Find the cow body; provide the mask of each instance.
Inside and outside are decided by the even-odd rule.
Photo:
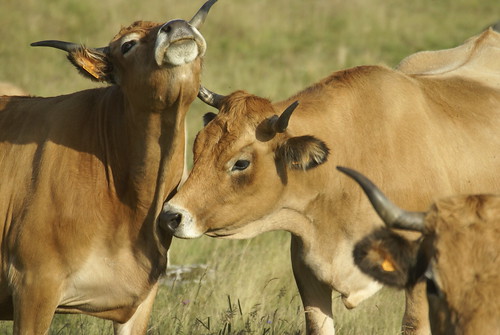
[[[197,136],[194,148],[194,166],[186,182],[176,195],[165,204],[161,217],[162,223],[179,238],[194,238],[206,234],[213,237],[234,238],[249,238],[270,230],[286,230],[291,232],[291,255],[293,270],[304,306],[308,334],[334,334],[331,306],[331,291],[339,292],[346,307],[352,308],[376,292],[382,285],[359,271],[351,259],[354,243],[381,223],[353,183],[333,172],[336,165],[352,166],[369,173],[389,194],[398,195],[397,202],[409,208],[425,208],[435,196],[466,192],[490,192],[499,188],[500,148],[500,91],[495,83],[467,77],[466,63],[456,73],[410,74],[380,66],[364,66],[337,72],[282,102],[274,103],[241,91],[215,99],[219,113],[205,118],[207,123]],[[408,292],[404,331],[408,333],[428,333],[425,286],[419,285]],[[500,36],[491,30],[476,38],[478,48],[494,57],[500,43]],[[294,101],[300,101],[284,132],[270,131],[279,113]],[[500,69],[495,65],[489,70],[500,79]]]
[[[113,320],[116,334],[145,334],[160,276],[166,267],[171,235],[157,226],[156,219],[164,199],[174,192],[181,179],[184,167],[185,135],[185,115],[199,88],[202,58],[207,44],[197,29],[208,11],[205,5],[190,22],[175,20],[163,24],[139,21],[120,31],[106,48],[92,49],[57,41],[41,42],[33,45],[53,46],[68,51],[69,59],[85,76],[115,85],[50,98],[32,97],[0,97],[0,174],[2,178],[0,189],[0,213],[2,220],[0,287],[0,318],[14,320],[14,334],[43,334],[48,331],[54,312],[87,314]]]
[[[24,96],[29,94],[26,91],[19,87],[11,83],[7,82],[0,82],[0,96],[4,95],[11,96]]]
[[[353,170],[342,168],[340,169],[355,179],[363,188],[377,211],[388,227],[380,229],[367,236],[357,243],[353,253],[355,262],[362,271],[384,284],[400,288],[412,287],[427,277],[427,298],[429,302],[429,317],[433,334],[497,334],[500,328],[500,300],[493,298],[499,295],[500,267],[500,195],[466,195],[452,196],[435,201],[426,213],[410,213],[402,211],[389,202],[379,189],[364,176]],[[400,229],[414,230],[423,233],[422,238],[415,241],[410,241],[391,230],[396,223]],[[389,214],[395,212],[399,215]]]

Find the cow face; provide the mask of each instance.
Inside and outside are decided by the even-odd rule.
[[[325,144],[312,136],[290,136],[286,130],[288,118],[298,104],[293,104],[279,118],[269,101],[240,91],[224,98],[218,115],[205,116],[206,127],[197,134],[194,146],[194,165],[189,177],[177,194],[164,206],[159,223],[180,238],[196,238],[205,233],[210,236],[239,238],[253,236],[264,231],[276,229],[280,224],[278,214],[284,207],[283,195],[292,183],[293,172],[299,172],[304,178],[310,170],[326,161],[328,154],[328,150]],[[285,121],[283,115],[288,115]]]
[[[362,271],[385,285],[403,289],[411,288],[419,282],[425,280],[427,284],[427,297],[429,309],[429,318],[433,334],[446,334],[453,328],[452,319],[452,313],[445,299],[438,276],[439,272],[436,266],[436,253],[434,247],[434,234],[424,236],[415,241],[410,241],[399,234],[387,228],[383,228],[376,231],[366,237],[356,244],[353,254],[355,263]]]
[[[365,177],[350,169],[339,169],[354,178],[362,187],[379,215],[388,227],[374,232],[356,244],[353,255],[355,262],[362,271],[386,285],[402,288],[411,287],[421,280],[426,280],[430,322],[433,334],[461,333],[466,334],[483,334],[496,332],[500,324],[500,305],[495,298],[498,294],[498,283],[500,279],[500,247],[498,243],[500,236],[500,197],[493,195],[470,195],[449,197],[436,201],[424,215],[410,215],[417,213],[406,212],[398,209]],[[422,237],[415,241],[410,241],[389,229],[395,227],[422,232]]]
[[[88,48],[84,46],[66,42],[56,41],[44,41],[33,43],[32,46],[49,46],[68,51],[68,58],[85,77],[95,81],[117,84],[124,90],[134,105],[134,95],[143,99],[148,96],[157,102],[159,109],[165,104],[165,100],[176,99],[183,86],[183,80],[188,85],[190,95],[194,97],[198,90],[199,76],[201,68],[201,58],[206,50],[206,42],[198,30],[201,26],[209,9],[216,0],[209,0],[189,22],[179,19],[161,23],[138,21],[129,26],[120,30],[107,47],[101,48]]]

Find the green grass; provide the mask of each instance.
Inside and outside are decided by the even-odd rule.
[[[404,57],[417,51],[453,47],[479,32],[488,25],[499,20],[500,6],[497,0],[416,0],[412,1],[390,0],[312,0],[308,1],[290,0],[219,0],[212,10],[202,30],[208,44],[202,82],[209,88],[223,94],[242,89],[276,100],[283,99],[336,70],[363,64],[383,64],[394,66]],[[150,325],[150,334],[301,334],[304,328],[303,312],[292,274],[289,257],[289,235],[283,232],[274,232],[246,241],[215,240],[206,237],[193,241],[175,240],[171,249],[171,265],[204,264],[204,270],[189,279],[165,282],[159,291]],[[116,0],[50,0],[3,0],[0,4],[1,33],[0,54],[0,81],[14,82],[34,95],[46,96],[57,95],[97,86],[77,74],[60,51],[29,47],[30,42],[46,39],[59,39],[85,43],[97,47],[106,45],[122,25],[141,19],[161,22],[174,18],[190,18],[203,1],[156,0],[144,1]],[[345,310],[337,294],[333,296],[335,321],[338,334],[398,334],[403,308],[401,292],[385,289],[352,311]],[[109,334],[113,331],[110,322],[79,315],[70,316],[58,315],[54,320],[50,334]],[[190,143],[202,124],[201,116],[210,109],[196,100],[188,117]],[[0,322],[0,334],[11,334],[11,322]]]

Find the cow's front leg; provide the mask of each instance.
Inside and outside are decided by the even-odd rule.
[[[29,273],[25,273],[20,281],[16,283],[13,292],[14,321],[13,330],[13,335],[29,334],[38,335],[47,334],[51,324],[60,296],[60,291],[61,281],[57,280],[49,274],[44,275]]]
[[[415,286],[406,290],[406,302],[405,311],[402,324],[402,333],[406,335],[429,335],[431,332],[429,321],[429,309],[426,291],[426,282],[424,280],[418,282]]]
[[[123,323],[113,322],[114,330],[115,335],[136,335],[146,334],[147,329],[151,313],[158,288],[158,281],[152,288],[145,300],[141,303],[132,316],[127,322]]]
[[[294,275],[301,297],[305,312],[306,330],[306,335],[331,335],[335,334],[335,330],[332,315],[332,297],[331,299],[332,290],[329,286],[319,281],[308,266],[302,261],[300,246],[300,242],[292,238],[291,248],[292,266]]]

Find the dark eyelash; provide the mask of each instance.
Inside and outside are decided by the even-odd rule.
[[[239,160],[237,161],[236,161],[231,170],[232,171],[241,171],[246,169],[250,165],[250,161],[246,160]]]
[[[122,44],[121,49],[122,54],[126,54],[136,43],[136,41],[135,40],[131,40]]]

